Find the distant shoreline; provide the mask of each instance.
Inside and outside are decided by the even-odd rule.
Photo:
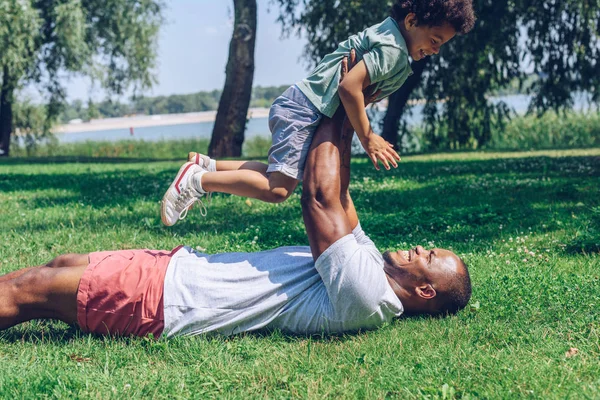
[[[216,117],[217,111],[208,111],[204,112],[200,112],[176,114],[148,115],[127,117],[99,119],[95,119],[88,122],[72,123],[57,126],[53,131],[55,134],[63,134],[87,132],[147,127],[200,123],[207,122],[214,122]],[[248,118],[268,118],[269,108],[251,108],[248,112]]]

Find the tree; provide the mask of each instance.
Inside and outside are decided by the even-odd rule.
[[[13,112],[16,91],[25,83],[34,82],[47,100],[45,117],[44,130],[49,132],[51,123],[59,114],[67,94],[60,80],[64,72],[85,74],[99,80],[109,93],[120,94],[133,85],[134,91],[150,87],[154,81],[151,71],[156,60],[156,42],[159,28],[163,20],[162,13],[164,6],[162,0],[0,0],[0,67],[1,75],[0,98],[0,156],[8,156],[14,119]]]
[[[532,71],[542,77],[531,88],[533,98],[530,109],[541,113],[551,108],[562,109],[572,104],[572,94],[576,91],[586,91],[594,101],[599,101],[600,81],[599,47],[600,23],[600,2],[596,0],[569,0],[565,1],[543,0],[526,1],[518,0],[475,0],[474,5],[478,20],[473,31],[464,36],[455,38],[442,48],[442,52],[425,63],[412,63],[414,73],[401,89],[390,97],[382,134],[390,143],[398,144],[399,119],[405,114],[408,100],[418,87],[425,94],[427,102],[425,109],[426,138],[432,148],[458,148],[483,146],[489,139],[493,124],[502,125],[511,112],[504,103],[489,102],[489,93],[506,86],[516,79],[520,82]],[[306,57],[313,65],[349,36],[384,19],[393,1],[387,0],[357,0],[342,2],[335,0],[271,0],[280,6],[280,18],[284,34],[302,33],[307,35]]]
[[[254,55],[257,20],[257,9],[256,0],[234,0],[235,17],[233,35],[230,43],[229,54],[226,70],[226,79],[219,103],[217,114],[209,148],[209,153],[211,157],[241,156],[242,146],[244,139],[244,134],[251,95],[254,70]]]

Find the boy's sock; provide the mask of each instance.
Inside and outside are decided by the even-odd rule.
[[[216,160],[215,160],[211,158],[208,165],[207,170],[210,172],[215,172],[217,171],[216,164]]]
[[[217,172],[216,164],[216,160],[213,159],[203,154],[195,152],[188,152],[188,161],[198,165],[207,170],[211,172]]]
[[[195,189],[202,194],[206,194],[207,192],[202,186],[201,179],[202,181],[202,176],[209,171],[205,170],[201,170],[199,171],[194,173],[191,177],[191,183],[194,188]]]

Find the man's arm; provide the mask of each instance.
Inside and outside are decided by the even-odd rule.
[[[358,223],[358,217],[349,192],[351,145],[354,130],[350,122],[345,116],[345,111],[341,106],[332,119],[324,118],[315,133],[305,166],[302,200],[303,216],[312,253],[315,260],[330,246],[342,237],[352,232]],[[342,82],[350,70],[356,65],[356,54],[352,49],[349,59],[344,58],[342,62]],[[368,87],[364,96],[365,106],[375,101],[381,91],[373,93]]]
[[[350,165],[351,155],[352,139],[354,134],[354,130],[349,120],[346,117],[343,124],[342,123],[340,140],[341,144],[340,167],[340,181],[341,185],[340,194],[341,203],[348,219],[351,227],[353,230],[358,224],[358,216],[349,192],[350,174]]]

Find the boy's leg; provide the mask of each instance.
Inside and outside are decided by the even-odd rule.
[[[33,319],[58,319],[68,323],[77,323],[77,293],[80,280],[88,264],[88,258],[84,256],[72,258],[68,263],[66,259],[62,265],[70,268],[49,268],[52,262],[44,266],[29,268],[8,274],[13,278],[0,281],[0,329],[5,329],[20,323]],[[75,262],[84,262],[79,264]]]
[[[287,199],[295,189],[298,184],[297,180],[277,172],[266,175],[268,165],[261,162],[226,160],[224,161],[216,161],[216,171],[209,171],[193,179],[200,179],[199,185],[195,184],[205,192],[218,192],[253,198],[271,203],[280,203]],[[206,156],[192,152],[188,156],[188,162],[207,164]]]
[[[260,162],[252,161],[240,161],[224,160],[222,161],[216,161],[216,166],[217,171],[223,171],[246,170],[250,170],[260,172],[266,176],[266,172],[268,165],[264,163]]]
[[[247,169],[240,169],[227,171],[207,172],[201,175],[201,186],[204,191],[209,192],[222,192],[240,196],[253,198],[267,202],[274,203],[279,203],[284,201],[292,194],[299,181],[295,179],[278,172],[273,172],[267,177],[265,172],[259,170]],[[264,169],[266,172],[266,165]]]
[[[232,171],[236,170],[245,169],[261,172],[266,176],[266,172],[268,165],[264,163],[255,161],[219,160],[215,160],[216,166],[216,171]],[[192,162],[200,165],[204,168],[210,171],[210,169],[205,166],[208,162],[206,159],[211,159],[206,156],[199,153],[193,152],[188,153],[188,162]]]

